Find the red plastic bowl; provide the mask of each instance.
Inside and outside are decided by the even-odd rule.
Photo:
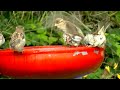
[[[30,47],[25,47],[23,53],[17,53],[10,49],[0,50],[0,72],[2,75],[11,77],[16,78],[42,78],[46,79],[51,78],[49,79],[56,78],[74,78],[78,76],[81,76],[94,71],[98,68],[99,68],[102,63],[104,59],[104,49],[102,48],[97,48],[82,46],[76,47],[58,46],[32,46]]]

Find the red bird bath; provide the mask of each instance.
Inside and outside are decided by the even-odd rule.
[[[47,79],[51,79],[70,78],[74,78],[78,76],[82,76],[86,74],[90,73],[94,71],[101,66],[102,63],[104,59],[104,49],[102,48],[81,46],[77,47],[58,46],[33,46],[29,47],[25,47],[23,53],[17,53],[10,49],[0,50],[0,72],[2,75],[11,77],[16,78],[32,78]]]

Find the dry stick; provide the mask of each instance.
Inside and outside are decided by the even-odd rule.
[[[10,24],[7,24],[6,27],[4,30],[2,30],[2,32],[7,32],[10,28],[14,28],[10,26]],[[9,27],[9,29],[7,29]],[[10,27],[9,26],[10,26]]]
[[[107,11],[99,13],[98,13],[94,15],[89,15],[92,16],[98,16],[102,14],[109,12]]]
[[[12,20],[11,18],[8,22],[8,24],[6,26],[5,30],[8,29],[6,28],[10,26],[10,21]]]
[[[45,16],[47,12],[48,11],[45,11],[42,16],[41,19],[39,17],[40,21],[41,22],[42,22],[44,17],[45,17]]]
[[[34,11],[31,11],[31,16],[33,22],[33,17]]]
[[[80,20],[74,15],[73,15],[76,20],[79,21],[80,24],[86,29],[91,32],[91,29],[90,29]],[[66,12],[64,13],[67,13],[68,15],[72,15]]]
[[[16,19],[16,14],[14,10],[13,12],[13,16],[14,14],[16,24],[18,24],[17,20]]]
[[[25,12],[25,11],[22,12],[21,21],[23,19]]]
[[[115,12],[107,16],[111,16],[110,17],[116,14],[118,11],[115,11]]]
[[[51,29],[50,33],[50,37],[52,37],[52,33],[53,29]],[[53,14],[53,17],[55,17],[55,14]],[[52,24],[51,26],[53,26],[53,21]],[[52,12],[51,11],[51,13],[52,13]],[[50,43],[49,44],[50,46]]]

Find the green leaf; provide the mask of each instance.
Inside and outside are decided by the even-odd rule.
[[[58,42],[64,45],[65,45],[65,43],[63,39],[64,38],[60,38]]]
[[[39,34],[46,34],[47,32],[47,30],[45,28],[41,27],[42,28],[39,28],[35,31]]]
[[[113,65],[115,62],[114,58],[107,58],[105,62],[107,63],[107,65],[111,66],[109,67],[113,66]]]
[[[36,25],[34,24],[30,24],[30,27],[33,29],[37,28],[36,27]]]
[[[26,36],[26,44],[27,46],[32,45],[36,45],[36,43],[40,42],[37,40],[39,40],[37,36],[38,35],[33,32],[29,32],[31,33],[27,33]]]
[[[56,37],[49,37],[49,44],[52,44],[58,40]]]
[[[44,41],[40,41],[40,43],[39,41],[40,45],[48,45],[48,43]]]
[[[100,67],[96,72],[89,74],[88,73],[87,79],[99,79],[99,78],[103,71]]]
[[[119,10],[115,16],[116,21],[119,23],[120,23],[120,12]]]
[[[48,40],[48,36],[47,36],[43,34],[39,34],[38,36],[37,34],[37,38],[38,38],[42,41],[50,42]]]
[[[115,45],[117,48],[116,52],[119,57],[120,57],[120,47],[119,43],[116,43]]]
[[[29,41],[26,41],[26,45],[29,46],[33,44]]]
[[[40,22],[39,21],[36,25],[36,26],[41,27],[42,27],[42,23]]]

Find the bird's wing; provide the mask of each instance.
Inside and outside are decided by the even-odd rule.
[[[68,27],[72,30],[71,33],[72,34],[80,35],[80,36],[84,37],[84,35],[81,29],[74,24],[70,22],[69,23],[71,24],[67,24],[66,22],[67,27]]]

